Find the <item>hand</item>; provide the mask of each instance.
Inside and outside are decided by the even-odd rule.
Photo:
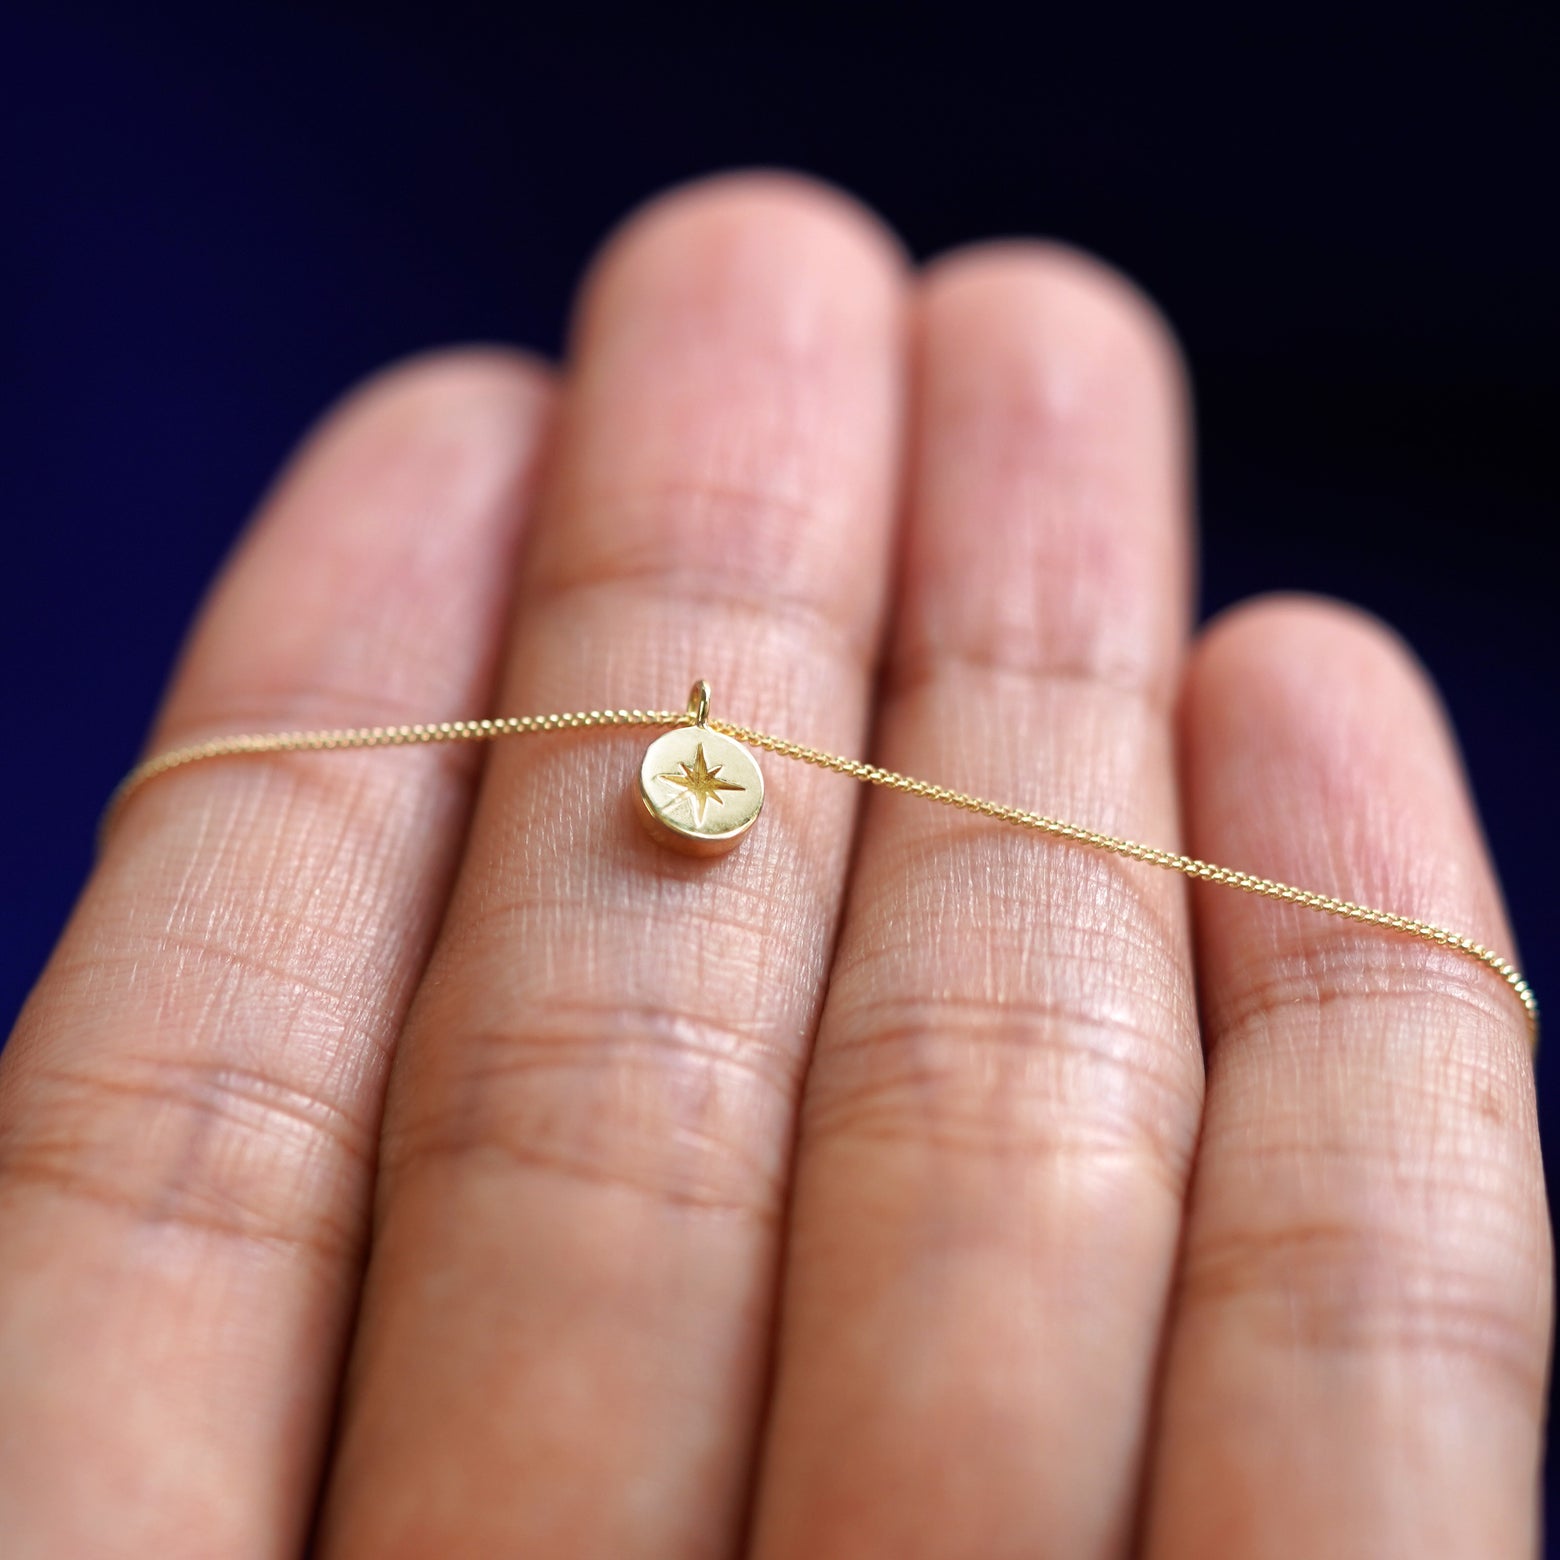
[[[637,827],[629,797],[646,732],[583,732],[465,748],[246,759],[200,766],[148,785],[122,816],[0,1069],[0,1528],[6,1557],[272,1557],[300,1552],[321,1490],[323,1557],[917,1558],[921,1557],[1516,1556],[1531,1551],[1550,1318],[1550,1250],[1523,1013],[1490,971],[1425,944],[1182,879],[769,758],[767,811],[738,852],[712,863],[663,852]],[[1164,325],[1121,279],[1068,251],[1025,243],[970,249],[914,276],[871,218],[798,180],[747,177],[675,193],[632,221],[593,270],[561,375],[504,352],[447,353],[388,372],[327,419],[270,499],[210,599],[156,726],[155,749],[233,729],[381,723],[622,704],[679,705],[692,678],[710,678],[719,714],[1053,814],[1440,921],[1509,948],[1499,895],[1436,698],[1402,646],[1356,611],[1293,598],[1242,606],[1188,643],[1190,526],[1183,375]]]

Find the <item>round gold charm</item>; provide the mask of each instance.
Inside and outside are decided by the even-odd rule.
[[[734,847],[757,819],[764,800],[763,778],[751,753],[739,743],[699,723],[670,730],[651,743],[642,762],[639,780],[640,799],[653,833],[663,842],[689,854],[718,855]],[[708,690],[699,685],[689,710],[708,714]]]

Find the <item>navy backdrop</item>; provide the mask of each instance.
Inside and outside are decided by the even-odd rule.
[[[130,759],[188,613],[268,474],[309,419],[351,379],[397,354],[450,339],[501,338],[555,350],[574,278],[604,229],[657,187],[698,172],[752,161],[811,169],[854,189],[885,212],[917,253],[1000,232],[1054,233],[1098,250],[1141,279],[1181,329],[1199,391],[1205,608],[1269,587],[1313,587],[1359,600],[1400,627],[1434,670],[1453,708],[1536,988],[1560,1003],[1556,854],[1545,798],[1553,785],[1556,627],[1550,578],[1535,562],[1552,519],[1559,315],[1551,234],[1557,33],[1552,7],[1311,7],[1190,21],[1172,6],[1149,18],[1103,6],[1014,16],[966,4],[927,24],[904,6],[788,8],[783,23],[739,7],[628,18],[586,7],[542,22],[515,7],[229,4],[8,7],[0,21],[0,358],[5,756],[0,771],[4,847],[0,1015],[8,1021],[39,969],[87,866],[95,811]],[[1547,1124],[1556,1113],[1553,1049],[1539,1061]]]

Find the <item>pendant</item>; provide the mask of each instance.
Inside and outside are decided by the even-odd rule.
[[[690,855],[717,855],[733,849],[756,821],[764,800],[763,778],[754,757],[742,744],[708,727],[710,688],[702,679],[691,691],[688,709],[693,723],[666,732],[651,743],[641,764],[638,792],[646,821],[658,841]]]

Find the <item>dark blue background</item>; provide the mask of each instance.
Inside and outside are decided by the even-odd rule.
[[[669,181],[736,163],[776,163],[817,171],[873,201],[919,253],[1001,232],[1055,233],[1105,253],[1155,293],[1184,335],[1200,397],[1206,607],[1273,586],[1321,588],[1359,600],[1403,629],[1440,679],[1457,720],[1535,986],[1560,1004],[1553,821],[1556,631],[1552,578],[1540,562],[1556,499],[1557,253],[1545,224],[1554,196],[1556,27],[1551,6],[1387,7],[1150,17],[1080,5],[1015,14],[963,4],[931,24],[905,6],[790,8],[782,24],[746,7],[622,16],[585,7],[541,23],[518,7],[252,4],[13,7],[0,22],[1,521],[4,536],[1,1018],[9,1018],[35,976],[87,866],[95,811],[130,759],[186,618],[248,507],[292,439],[344,384],[388,358],[435,342],[498,337],[555,350],[574,278],[597,240],[626,209]],[[1540,1059],[1546,1124],[1556,1112],[1553,1048]]]

